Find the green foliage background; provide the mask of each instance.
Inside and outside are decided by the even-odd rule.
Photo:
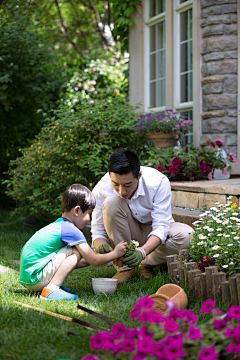
[[[18,7],[13,7],[11,2],[5,3],[0,13],[0,40],[1,44],[0,51],[0,135],[1,139],[0,146],[0,167],[1,173],[6,170],[10,159],[16,158],[19,154],[18,149],[28,145],[41,128],[44,118],[42,114],[44,112],[49,112],[55,105],[60,96],[63,85],[66,79],[63,65],[56,54],[52,54],[48,49],[48,45],[45,41],[44,35],[39,34],[31,19],[31,15],[25,11],[25,7],[19,3]],[[37,109],[41,109],[41,112],[36,113]]]
[[[8,195],[14,199],[19,213],[24,214],[32,213],[39,214],[49,214],[57,218],[60,214],[60,205],[63,192],[73,183],[80,183],[91,189],[102,176],[106,173],[109,157],[114,150],[125,147],[136,150],[141,147],[141,140],[135,136],[134,127],[137,115],[136,107],[132,107],[116,95],[112,100],[104,101],[96,100],[93,105],[86,101],[76,106],[74,110],[62,105],[55,113],[55,117],[48,120],[47,125],[43,127],[34,144],[23,150],[22,156],[11,162],[9,173],[9,180],[4,181],[8,187]]]

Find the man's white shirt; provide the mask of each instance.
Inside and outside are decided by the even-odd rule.
[[[168,234],[171,222],[174,222],[171,209],[171,187],[168,178],[156,169],[142,166],[140,171],[142,171],[142,175],[139,180],[138,187],[136,191],[131,199],[123,199],[128,205],[131,210],[133,217],[143,224],[152,221],[152,230],[148,236],[155,235],[161,239],[161,244],[164,244]],[[92,214],[91,229],[93,242],[98,238],[103,238],[109,240],[103,223],[102,206],[105,199],[109,196],[119,196],[112,186],[109,173],[106,173],[93,189],[93,193],[96,199],[96,206]]]

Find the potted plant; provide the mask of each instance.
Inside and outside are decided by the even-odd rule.
[[[155,147],[150,148],[146,156],[145,160],[142,161],[143,165],[150,166],[155,168],[164,174],[170,179],[180,181],[178,180],[192,181],[202,179],[211,179],[214,169],[225,167],[225,163],[221,156],[217,156],[216,152],[212,149],[204,149],[192,146],[188,150],[188,146],[181,148],[167,148],[160,151]]]
[[[216,168],[213,173],[213,178],[217,180],[227,179],[230,178],[230,174],[229,170],[231,169],[231,163],[239,163],[239,159],[237,158],[236,160],[236,155],[234,152],[230,152],[230,153],[228,156],[226,152],[222,147],[223,145],[221,141],[216,141],[215,143],[213,142],[210,143],[213,148],[216,152],[216,157],[220,157],[224,159],[225,165],[223,168]]]
[[[191,128],[192,120],[184,120],[179,112],[174,112],[171,110],[167,110],[160,113],[154,113],[140,114],[137,123],[135,124],[136,134],[140,134],[145,133],[148,137],[152,143],[158,147],[168,147],[177,145],[177,140],[189,132]]]

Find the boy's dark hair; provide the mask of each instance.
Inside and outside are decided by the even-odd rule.
[[[82,213],[83,213],[88,210],[93,209],[95,208],[96,202],[95,198],[91,191],[86,187],[80,184],[73,184],[64,192],[62,200],[61,209],[62,213],[66,212],[70,212],[72,208],[76,206],[80,206]]]
[[[109,174],[111,172],[116,173],[120,175],[127,174],[131,172],[133,172],[134,178],[138,178],[138,177],[140,170],[140,161],[138,156],[136,152],[128,149],[119,149],[115,151],[114,151],[110,157],[110,159],[108,165],[108,170]]]

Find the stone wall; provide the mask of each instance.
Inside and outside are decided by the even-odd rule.
[[[238,57],[237,11],[237,0],[201,0],[201,16],[202,38],[202,80],[202,130],[201,145],[206,145],[210,141],[221,140],[227,152],[233,151],[237,154],[237,123],[238,119],[237,98],[237,89],[238,77],[237,73]]]

